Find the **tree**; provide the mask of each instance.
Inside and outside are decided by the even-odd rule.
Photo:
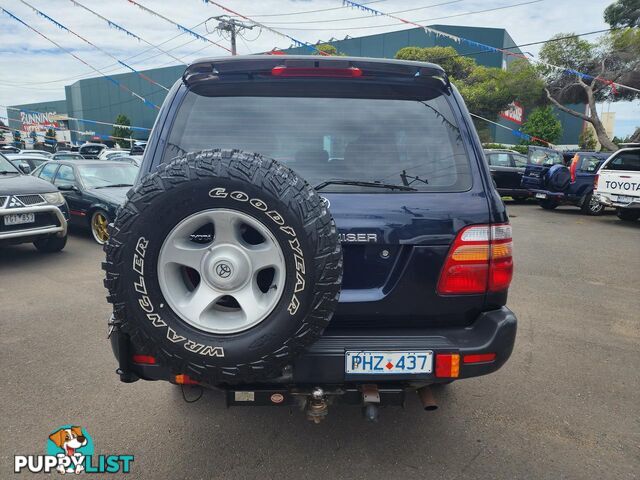
[[[115,140],[115,143],[119,145],[121,148],[126,147],[131,147],[129,140],[123,140],[123,138],[132,138],[132,130],[127,127],[131,125],[129,118],[123,114],[119,114],[116,118],[114,123],[121,126],[114,127],[113,131],[112,136],[120,138]]]
[[[540,70],[546,82],[545,90],[547,97],[557,108],[592,124],[599,142],[605,150],[616,150],[617,146],[609,138],[596,110],[597,103],[607,101],[633,100],[638,97],[638,92],[614,86],[613,82],[629,85],[634,88],[640,88],[640,29],[629,28],[610,32],[593,43],[576,37],[547,42],[541,49],[540,56],[543,61],[563,68],[564,70],[542,66]],[[588,103],[589,112],[585,113],[568,108],[565,103]],[[579,74],[567,75],[566,70],[585,73],[590,77],[585,77]],[[565,37],[571,34],[558,34],[555,38]]]
[[[551,106],[546,106],[533,109],[524,123],[521,130],[526,134],[540,138],[552,143],[556,143],[562,136],[562,127],[561,123],[554,113]],[[546,146],[546,143],[532,140],[529,144]]]
[[[469,109],[473,113],[493,120],[513,102],[518,101],[526,110],[545,103],[544,83],[537,70],[525,60],[518,60],[510,63],[506,70],[478,65],[473,59],[459,55],[453,47],[406,47],[396,52],[396,58],[408,60],[427,61],[441,65],[452,82],[459,90]],[[488,125],[480,120],[474,119],[480,138],[486,141],[488,136]]]
[[[596,149],[597,145],[597,141],[591,129],[584,129],[579,137],[579,149],[585,150],[592,151]],[[614,143],[617,143],[614,138]]]
[[[618,0],[606,8],[604,12],[604,19],[612,28],[635,27],[640,27],[640,0]]]
[[[477,66],[476,62],[472,59],[468,57],[460,56],[456,50],[452,47],[441,47],[437,46],[428,48],[414,47],[406,47],[399,50],[395,56],[396,59],[420,61],[434,63],[440,65],[451,79],[462,80],[467,78]]]
[[[471,58],[462,56],[452,47],[406,47],[400,49],[396,54],[396,58],[404,60],[415,60],[423,62],[431,62],[440,65],[447,74],[452,83],[457,87],[465,101],[469,110],[478,115],[494,118],[508,107],[511,102],[518,101],[526,108],[532,108],[544,102],[544,84],[536,69],[531,66],[526,60],[518,60],[510,63],[507,69],[486,67],[479,65]]]
[[[330,44],[319,44],[315,46],[316,51],[314,51],[313,55],[321,55],[320,51],[321,52],[325,54],[335,56],[339,56],[344,55],[339,53],[336,47]]]

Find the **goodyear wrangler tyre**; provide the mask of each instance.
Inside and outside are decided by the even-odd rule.
[[[260,155],[233,150],[209,150],[183,155],[146,177],[132,190],[110,229],[110,238],[106,245],[105,282],[118,328],[129,336],[136,352],[154,355],[175,374],[185,373],[202,382],[217,383],[239,383],[274,377],[282,374],[282,368],[319,337],[329,322],[338,301],[342,272],[342,257],[335,224],[321,197],[303,180],[287,167]]]

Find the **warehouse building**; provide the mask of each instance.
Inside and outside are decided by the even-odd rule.
[[[24,131],[24,112],[35,111],[48,113],[54,111],[58,118],[65,116],[113,123],[119,114],[125,114],[131,121],[132,125],[149,128],[153,126],[158,111],[103,77],[80,80],[65,87],[65,100],[14,106],[21,111],[9,110],[9,127]],[[480,53],[482,49],[456,43],[448,38],[427,33],[421,27],[403,30],[367,36],[322,42],[334,45],[338,51],[347,55],[383,58],[393,58],[399,49],[409,46],[427,47],[440,46],[452,46],[460,53],[475,59],[478,64],[503,69],[514,57],[495,51]],[[431,25],[432,28],[484,44],[521,53],[506,30],[497,28],[490,28],[438,25]],[[165,90],[142,79],[133,72],[111,76],[118,82],[141,95],[150,103],[161,105],[166,94]],[[69,119],[67,123],[73,143],[104,138],[112,133],[112,127],[87,123]],[[180,77],[185,69],[183,65],[147,70],[142,73],[169,89]],[[576,145],[583,125],[582,120],[558,111],[563,127],[563,137],[559,143],[566,145]],[[510,113],[500,116],[498,122],[511,128],[519,128],[522,119],[527,113],[514,106]],[[518,139],[507,130],[492,125],[489,132],[493,140],[500,143],[517,143]],[[284,50],[285,53],[300,54],[310,54],[309,48],[297,47]],[[147,139],[143,131],[132,134],[135,139]],[[571,106],[583,110],[585,106]]]

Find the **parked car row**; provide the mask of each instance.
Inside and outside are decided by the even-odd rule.
[[[612,154],[580,151],[574,152],[562,152],[550,148],[531,146],[526,156],[510,150],[484,150],[497,191],[503,196],[510,196],[518,203],[534,197],[542,208],[552,210],[561,205],[573,205],[579,207],[586,215],[600,215],[607,206],[615,208],[619,217],[624,220],[634,220],[640,218],[640,148],[636,147],[622,149]]]
[[[38,164],[29,176],[15,164],[21,165],[28,159],[35,161],[35,156],[11,161],[0,153],[0,246],[22,243],[33,243],[39,250],[49,252],[62,250],[66,243],[68,224],[89,229],[97,243],[103,244],[108,240],[107,226],[115,217],[117,208],[124,202],[126,193],[133,184],[138,173],[138,166],[126,162],[97,160],[46,159]]]

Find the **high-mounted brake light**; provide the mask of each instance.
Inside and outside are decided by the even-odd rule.
[[[362,77],[362,70],[356,67],[340,68],[317,68],[313,67],[309,68],[304,67],[288,67],[283,65],[281,66],[277,66],[272,68],[271,72],[273,76],[286,77],[330,77],[343,78]]]
[[[450,250],[441,273],[436,293],[443,295],[480,294],[489,291],[494,292],[506,290],[510,285],[513,271],[511,226],[506,224],[491,225],[474,225],[461,229]]]

